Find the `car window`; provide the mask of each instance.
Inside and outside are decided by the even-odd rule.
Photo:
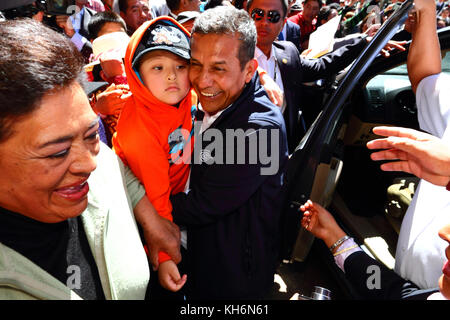
[[[382,75],[403,75],[408,76],[406,63],[401,65],[384,72],[385,73],[379,74]],[[450,75],[450,51],[445,51],[447,52],[443,52],[442,65],[442,72]]]

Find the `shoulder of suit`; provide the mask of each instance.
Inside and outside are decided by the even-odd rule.
[[[276,40],[278,41],[274,41],[273,44],[276,48],[286,51],[292,51],[297,54],[298,54],[298,50],[294,43],[293,43],[290,41],[283,41],[285,40],[280,41]]]

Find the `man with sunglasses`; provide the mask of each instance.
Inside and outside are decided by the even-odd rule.
[[[282,112],[285,120],[289,147],[289,154],[293,152],[319,110],[302,109],[305,93],[303,83],[327,78],[348,66],[358,55],[367,41],[362,41],[362,37],[355,38],[352,43],[341,48],[318,59],[311,60],[302,58],[296,46],[288,41],[276,41],[276,40],[286,21],[288,4],[287,0],[249,0],[247,7],[248,12],[254,21],[257,29],[257,47],[255,51],[255,56],[260,67],[266,71],[274,80],[284,93],[284,102],[282,108]]]

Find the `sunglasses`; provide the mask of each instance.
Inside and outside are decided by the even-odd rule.
[[[274,10],[271,10],[267,11],[267,17],[268,21],[272,23],[276,23],[280,21],[281,15],[278,11]],[[257,8],[256,8],[251,11],[251,16],[254,21],[259,21],[263,19],[265,15],[265,11],[261,9]]]

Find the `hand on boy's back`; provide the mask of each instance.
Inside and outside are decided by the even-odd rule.
[[[128,85],[121,85],[111,84],[110,86],[97,96],[97,101],[95,107],[95,111],[104,115],[118,115],[121,111],[128,98],[131,96],[131,92],[129,89]]]

